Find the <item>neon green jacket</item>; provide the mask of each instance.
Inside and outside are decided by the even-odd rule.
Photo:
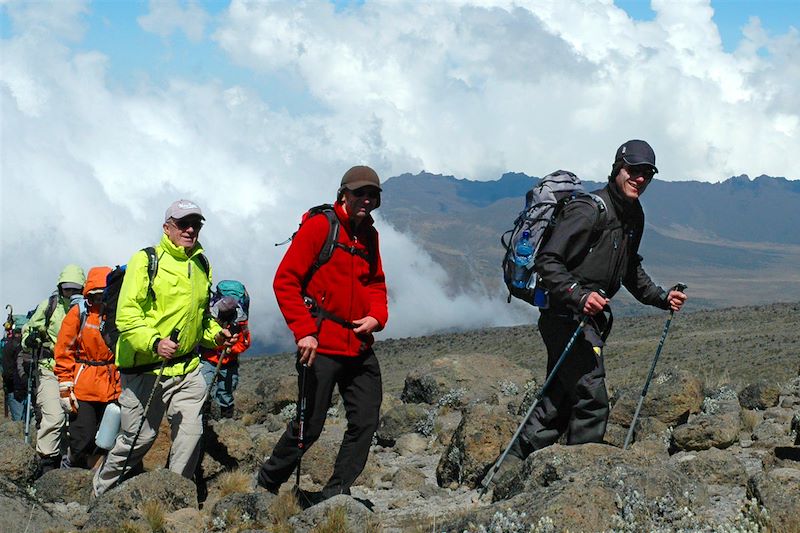
[[[161,363],[162,359],[153,352],[153,344],[156,339],[169,337],[174,329],[179,329],[178,348],[173,359],[193,352],[195,356],[173,364],[168,361],[164,368],[163,376],[186,375],[199,365],[198,344],[211,348],[215,346],[214,337],[221,329],[207,311],[211,284],[211,272],[205,273],[199,258],[203,247],[198,243],[188,257],[185,248],[174,245],[165,234],[156,248],[158,268],[152,284],[152,292],[148,290],[149,280],[147,267],[148,259],[146,252],[140,250],[128,262],[119,295],[116,316],[116,324],[120,334],[116,351],[116,365],[121,369]]]
[[[42,346],[52,354],[62,322],[70,307],[70,300],[59,296],[46,332],[46,339]],[[49,302],[49,298],[41,302],[37,307],[34,313],[22,329],[22,345],[25,346],[29,335],[38,335],[45,330],[46,318],[46,312]],[[82,269],[76,265],[66,265],[59,276],[58,283],[71,282],[81,285],[85,284],[85,276]],[[53,370],[55,360],[50,357],[40,360],[39,366],[48,370]]]

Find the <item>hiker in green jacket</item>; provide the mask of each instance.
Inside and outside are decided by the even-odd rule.
[[[211,270],[197,239],[204,220],[200,207],[187,200],[177,200],[166,211],[161,241],[155,248],[157,267],[151,283],[148,267],[149,256],[145,250],[137,252],[128,263],[117,302],[116,325],[120,332],[116,347],[116,363],[121,375],[121,432],[94,479],[94,491],[97,496],[115,485],[123,473],[138,465],[155,440],[165,412],[172,427],[172,445],[169,457],[169,469],[191,479],[199,456],[199,443],[202,433],[201,411],[205,400],[206,383],[199,369],[200,362],[197,347],[230,346],[236,342],[237,336],[222,328],[213,320],[207,310],[212,277]],[[152,392],[152,400],[146,413],[145,408]]]
[[[39,458],[38,475],[61,466],[61,449],[65,419],[64,412],[61,407],[58,381],[53,371],[54,363],[54,348],[62,322],[72,304],[71,299],[81,296],[85,278],[83,270],[78,265],[70,264],[63,269],[58,278],[57,289],[51,296],[40,303],[22,331],[22,344],[33,351],[34,356],[38,356],[38,367],[35,371],[36,381],[36,408],[40,417],[37,432],[36,448]]]

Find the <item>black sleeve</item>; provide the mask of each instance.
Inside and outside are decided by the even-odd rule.
[[[629,260],[629,265],[626,277],[623,281],[623,284],[626,288],[636,299],[642,303],[664,309],[668,309],[667,292],[662,288],[654,283],[650,277],[643,268],[641,263],[643,258],[638,253],[634,253]]]
[[[574,266],[577,261],[584,256],[592,243],[594,225],[597,220],[597,209],[588,202],[574,201],[567,204],[559,214],[551,236],[536,255],[534,267],[541,279],[542,283],[550,292],[551,306],[565,307],[577,313],[582,312],[582,300],[592,291],[580,285],[579,280],[570,273],[569,266]]]

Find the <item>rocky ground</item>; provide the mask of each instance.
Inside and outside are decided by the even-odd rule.
[[[296,383],[290,355],[244,362],[235,420],[210,420],[200,486],[163,469],[169,449],[169,431],[165,426],[144,463],[147,471],[97,499],[91,499],[90,472],[73,469],[56,470],[32,481],[34,451],[23,442],[21,424],[6,422],[0,426],[0,532],[101,531],[105,532],[298,531],[467,531],[471,532],[642,531],[800,531],[800,376],[796,376],[799,357],[796,332],[788,330],[781,349],[789,353],[777,373],[766,372],[744,384],[736,375],[708,370],[704,373],[664,364],[653,380],[634,431],[635,441],[626,451],[622,449],[643,384],[618,380],[613,388],[613,405],[605,443],[576,446],[555,445],[534,453],[517,468],[499,477],[490,492],[479,499],[480,481],[508,441],[533,398],[542,374],[488,348],[449,354],[432,347],[430,357],[407,356],[405,366],[396,342],[379,355],[387,383],[379,430],[367,465],[350,496],[340,496],[305,509],[296,504],[289,482],[278,496],[253,491],[253,475],[295,410]],[[335,399],[324,434],[303,458],[300,487],[307,493],[318,491],[329,477],[345,425],[341,404]],[[425,354],[425,342],[407,352]],[[702,324],[708,317],[704,314],[689,321]],[[638,361],[642,374],[646,376],[646,361]],[[759,353],[742,353],[740,357],[759,357]],[[692,338],[686,328],[680,334]]]

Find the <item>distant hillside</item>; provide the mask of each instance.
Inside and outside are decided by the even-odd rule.
[[[695,306],[714,307],[767,303],[800,299],[800,212],[800,182],[764,176],[751,180],[744,175],[718,183],[653,181],[642,200],[647,219],[647,227],[641,250],[646,268],[653,278],[664,285],[683,280],[690,285]],[[457,292],[475,281],[491,292],[503,291],[499,267],[502,254],[499,237],[523,206],[524,195],[535,183],[537,178],[517,173],[506,173],[498,181],[478,182],[453,177],[421,173],[398,176],[385,181],[381,215],[397,229],[410,235],[451,274],[450,291]],[[630,297],[621,293],[616,304],[621,313],[637,313],[642,309]],[[588,190],[602,187],[605,183],[585,182]]]

